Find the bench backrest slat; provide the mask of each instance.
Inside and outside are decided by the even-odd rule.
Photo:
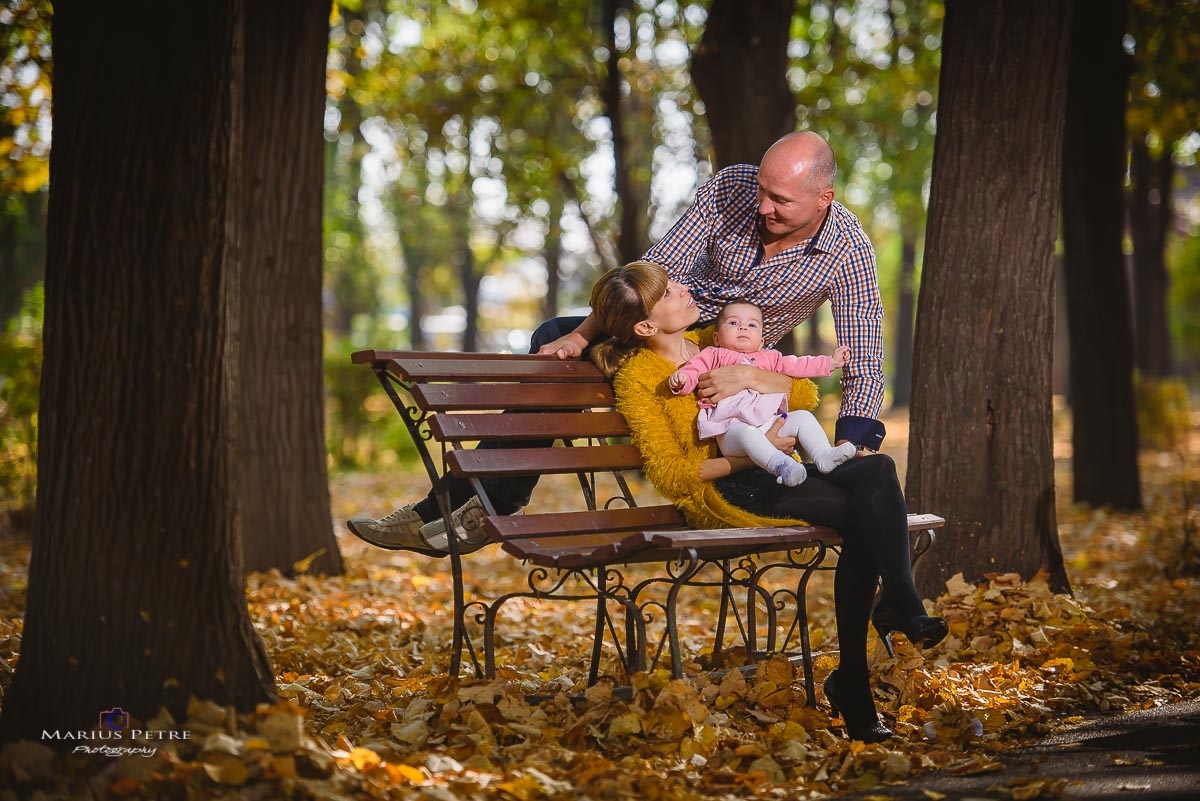
[[[611,385],[605,384],[448,384],[419,384],[413,387],[412,395],[422,409],[433,412],[479,410],[505,410],[514,409],[539,410],[587,409],[597,407],[612,407],[614,400]]]
[[[585,447],[479,449],[464,449],[454,450],[447,454],[446,460],[454,475],[464,478],[489,478],[500,477],[639,469],[643,463],[639,452],[633,445],[596,445]]]
[[[448,360],[425,358],[407,358],[390,360],[390,364],[403,379],[415,382],[437,382],[442,381],[465,382],[476,381],[574,383],[604,383],[604,377],[591,363],[545,357],[522,359],[458,359]]]
[[[435,439],[445,442],[458,442],[490,439],[501,440],[554,439],[564,438],[579,439],[627,436],[629,432],[623,417],[615,411],[585,413],[573,412],[555,412],[536,414],[498,414],[442,413],[430,418],[430,429]]]

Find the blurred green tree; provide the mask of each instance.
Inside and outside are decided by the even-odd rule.
[[[50,4],[44,0],[9,0],[0,9],[0,115],[0,327],[20,311],[26,290],[42,279],[44,269],[46,188],[49,180],[49,145],[51,90]]]
[[[1133,245],[1133,286],[1136,365],[1144,376],[1165,377],[1174,373],[1168,314],[1169,275],[1166,260],[1176,171],[1174,156],[1178,143],[1200,133],[1200,3],[1196,0],[1163,3],[1152,0],[1132,0],[1126,44],[1134,58],[1128,121],[1131,141],[1129,193],[1127,197],[1129,229]]]

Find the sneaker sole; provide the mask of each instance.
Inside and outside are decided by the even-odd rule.
[[[408,551],[435,558],[444,558],[450,554],[446,551],[410,545],[396,545],[384,542],[375,538],[369,533],[365,533],[357,530],[352,521],[347,521],[347,528],[355,537],[376,547],[393,551]]]

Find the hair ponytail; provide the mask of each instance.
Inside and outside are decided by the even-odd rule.
[[[598,327],[609,336],[591,346],[590,355],[592,361],[607,377],[614,375],[623,362],[642,347],[643,340],[635,332],[635,326],[648,318],[652,309],[665,295],[669,279],[665,268],[658,264],[646,261],[636,261],[608,272],[598,279],[591,293],[592,316]]]

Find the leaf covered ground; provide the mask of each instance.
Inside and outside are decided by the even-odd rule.
[[[1141,459],[1147,513],[1118,514],[1069,506],[1069,460],[1059,459],[1059,528],[1075,596],[1053,595],[1043,580],[998,574],[979,586],[952,579],[933,606],[951,622],[951,637],[921,654],[900,639],[894,659],[873,642],[876,703],[898,736],[880,745],[847,741],[819,691],[817,708],[807,707],[802,681],[787,659],[770,659],[752,677],[735,670],[713,676],[692,661],[682,681],[661,670],[634,676],[632,693],[617,692],[609,680],[585,687],[591,622],[587,612],[519,599],[508,606],[497,625],[499,676],[493,681],[446,677],[451,611],[449,561],[379,551],[339,533],[348,570],[340,577],[250,575],[249,608],[275,665],[281,702],[245,716],[197,701],[183,724],[197,733],[193,741],[160,747],[153,756],[63,758],[32,742],[7,747],[0,758],[1,797],[288,798],[664,799],[815,798],[877,787],[941,767],[966,773],[996,770],[1005,752],[1088,717],[1200,698],[1200,586],[1195,558],[1184,553],[1184,535],[1200,526],[1200,470],[1193,459],[1186,476],[1179,454],[1147,451]],[[418,472],[343,475],[334,481],[335,520],[413,498],[425,486]],[[27,543],[0,543],[0,669],[10,675],[18,656]],[[495,547],[466,558],[466,586],[493,593],[525,588],[526,570]],[[716,598],[697,595],[681,618],[685,649],[699,661],[709,647]],[[810,591],[814,647],[832,649],[832,589],[822,575]],[[1055,797],[1064,783],[1051,778],[1007,789],[1014,798]],[[540,486],[534,503],[553,504],[560,487]],[[817,660],[817,686],[837,661],[824,655]]]

